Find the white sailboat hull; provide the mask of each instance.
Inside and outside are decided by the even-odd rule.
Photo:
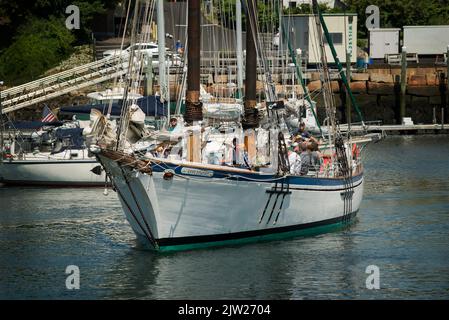
[[[268,182],[254,181],[250,178],[237,180],[222,178],[208,177],[208,170],[190,171],[186,169],[187,174],[180,174],[185,169],[176,168],[174,177],[167,180],[163,177],[167,169],[157,171],[157,167],[153,167],[153,175],[148,175],[119,164],[111,159],[100,156],[100,160],[112,177],[126,216],[138,238],[151,243],[154,238],[153,246],[160,250],[175,250],[214,245],[281,238],[302,233],[307,233],[311,230],[340,225],[349,221],[358,211],[363,196],[363,176],[352,177],[350,190],[342,179],[324,179],[301,177],[288,177],[288,190],[286,182],[282,187],[279,179],[276,189],[274,181]],[[345,198],[348,193],[352,194],[350,201]]]
[[[105,175],[104,171],[99,175],[94,174],[91,170],[101,164],[93,159],[88,160],[29,160],[19,161],[21,160],[6,161],[0,164],[0,183],[23,185],[43,185],[66,186],[105,186]]]

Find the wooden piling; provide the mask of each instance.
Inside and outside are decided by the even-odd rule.
[[[444,110],[446,109],[447,105],[447,90],[448,92],[446,85],[446,76],[444,72],[440,72],[439,77],[439,87],[441,99],[441,122],[443,125],[445,120],[444,117]]]
[[[406,47],[402,47],[401,69],[401,86],[400,107],[400,113],[401,123],[403,123],[405,115],[406,115],[406,97],[407,77],[407,59],[406,61],[407,56]]]
[[[4,153],[4,136],[3,138],[4,132],[4,128],[3,113],[2,109],[1,92],[1,88],[3,84],[3,82],[0,82],[0,163],[4,162],[3,161]]]
[[[446,61],[447,68],[446,73],[446,82],[447,86],[446,95],[447,95],[446,102],[447,102],[446,106],[449,105],[449,45],[447,46]],[[446,117],[448,117],[447,115],[449,112],[446,112]]]
[[[395,99],[394,112],[394,119],[396,124],[399,125],[403,122],[402,121],[400,112],[401,96],[401,80],[400,75],[395,75],[394,78],[394,95]]]

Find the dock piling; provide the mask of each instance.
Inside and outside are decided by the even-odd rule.
[[[433,114],[432,123],[435,124],[437,123],[436,118],[436,109],[437,108],[433,107]]]
[[[446,60],[446,64],[447,68],[446,73],[446,80],[447,88],[446,93],[447,97],[446,102],[447,102],[446,106],[449,105],[449,44],[447,47]],[[443,118],[443,124],[444,122],[444,116]],[[447,114],[447,112],[445,113]],[[445,116],[447,117],[447,115]]]
[[[444,129],[444,108],[441,108],[441,129]]]
[[[404,45],[402,48],[401,69],[401,86],[400,107],[400,114],[401,122],[403,125],[404,121],[404,118],[406,114],[406,98],[407,76],[407,53],[406,48]]]

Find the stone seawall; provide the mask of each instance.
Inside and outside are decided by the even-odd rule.
[[[400,104],[400,67],[395,68],[377,69],[369,69],[363,73],[352,73],[350,85],[351,89],[366,121],[382,120],[384,124],[400,124],[399,108]],[[448,122],[447,101],[447,67],[422,68],[407,68],[406,105],[406,116],[411,117],[414,123],[424,123],[428,124],[433,122],[434,112],[437,123],[441,123],[441,107],[445,108],[444,117]],[[346,122],[344,106],[346,97],[343,84],[336,80],[332,84],[335,99],[338,111],[337,115],[342,122]],[[321,87],[320,80],[312,80],[307,86],[310,92],[318,91]],[[359,121],[358,117],[353,110],[352,121]],[[320,93],[316,99],[319,105],[323,101]],[[324,118],[324,110],[318,110],[319,117]]]
[[[399,106],[400,102],[400,66],[384,68],[371,68],[363,72],[352,72],[350,87],[361,110],[365,121],[373,121],[380,120],[385,124],[400,124]],[[441,107],[445,108],[444,114],[445,122],[449,122],[449,114],[447,98],[447,69],[445,65],[440,67],[415,67],[407,69],[406,110],[406,116],[411,117],[415,124],[429,124],[433,122],[435,113],[435,119],[437,123],[441,123]],[[10,118],[16,120],[38,120],[42,114],[42,109],[45,104],[49,105],[53,110],[61,106],[87,103],[86,93],[101,89],[96,87],[77,92],[73,92],[65,96],[8,114]],[[213,76],[209,75],[202,77],[207,84],[206,91],[212,94],[220,96],[229,96],[235,90],[227,85],[228,79],[226,75]],[[313,98],[318,104],[318,115],[320,122],[326,117],[322,102],[320,74],[316,72],[307,73],[307,87]],[[341,123],[346,123],[345,107],[346,93],[341,80],[333,80],[331,84],[337,109],[337,117]],[[291,74],[274,75],[273,79],[276,83],[276,91],[282,95],[294,91],[299,95],[304,93],[301,85],[280,85],[282,77],[287,84],[291,79]],[[171,100],[176,100],[179,95],[180,87],[173,84],[170,86]],[[257,85],[257,91],[260,96],[265,89],[260,76]],[[352,122],[359,122],[358,116],[353,109]],[[180,75],[170,75],[171,81],[178,82]],[[153,85],[153,92],[159,91],[159,85]],[[108,85],[103,85],[102,91]]]

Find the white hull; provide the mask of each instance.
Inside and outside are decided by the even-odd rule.
[[[105,186],[105,175],[104,171],[99,175],[94,174],[91,170],[100,164],[94,160],[91,159],[87,160],[21,160],[6,161],[0,164],[0,182],[8,184],[33,185],[77,186]]]
[[[138,237],[152,242],[150,238],[154,239],[153,245],[159,250],[185,249],[194,246],[219,245],[225,242],[240,242],[247,239],[257,240],[269,237],[274,238],[314,227],[341,224],[355,215],[359,208],[363,193],[363,178],[362,174],[352,179],[352,201],[344,200],[347,189],[342,179],[323,179],[300,177],[291,177],[288,192],[272,192],[275,186],[274,182],[256,182],[249,179],[237,181],[224,178],[206,177],[200,175],[180,174],[180,165],[176,169],[177,175],[167,181],[163,178],[164,170],[156,171],[157,167],[153,167],[153,175],[148,175],[119,164],[108,158],[100,156],[100,160],[112,177],[127,218]],[[280,182],[276,190],[280,191]]]

